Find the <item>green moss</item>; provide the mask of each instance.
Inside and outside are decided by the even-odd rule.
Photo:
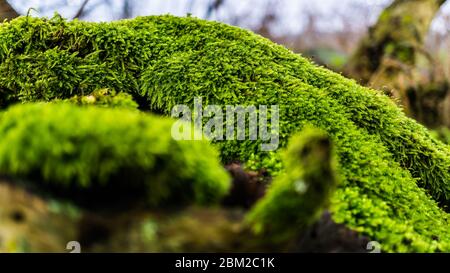
[[[65,103],[53,104],[29,104],[14,106],[0,115],[0,172],[11,176],[42,182],[41,186],[64,191],[74,191],[86,189],[87,195],[91,189],[114,189],[125,196],[128,190],[141,193],[150,205],[189,203],[193,201],[204,204],[216,201],[227,192],[229,185],[228,176],[217,160],[215,152],[206,142],[176,141],[171,138],[171,129],[173,122],[165,118],[156,117],[130,110],[100,108],[91,106],[80,107]]]
[[[87,106],[88,105],[93,105],[105,107],[120,108],[137,109],[138,105],[133,99],[131,95],[127,93],[117,93],[113,90],[104,89],[100,89],[95,91],[88,95],[81,96],[77,95],[69,99],[63,100],[72,103],[79,105]]]
[[[331,201],[335,219],[381,242],[386,251],[449,251],[448,216],[443,210],[450,202],[450,153],[447,146],[435,140],[425,128],[409,118],[386,96],[380,92],[363,87],[353,81],[315,65],[286,49],[250,32],[215,22],[208,22],[193,18],[180,18],[169,16],[154,16],[108,23],[68,22],[58,17],[47,19],[22,17],[0,26],[0,101],[3,106],[18,101],[32,101],[60,99],[89,94],[101,88],[129,93],[138,101],[141,108],[168,115],[175,104],[193,104],[194,97],[201,96],[204,104],[235,105],[280,105],[280,145],[286,146],[288,138],[309,122],[327,132],[336,147],[338,171],[342,181]],[[279,157],[260,151],[260,141],[217,141],[224,162],[237,159],[246,162],[249,168],[265,167],[274,172],[282,172]]]
[[[277,240],[288,242],[303,230],[316,221],[329,204],[330,197],[336,188],[338,179],[335,173],[335,164],[332,152],[332,145],[327,135],[322,131],[310,128],[306,128],[301,134],[294,136],[291,140],[285,155],[286,169],[271,185],[265,197],[258,202],[248,215],[247,218],[256,233],[262,233],[266,235],[267,240]]]
[[[445,127],[442,127],[432,131],[433,136],[440,140],[441,141],[449,145],[450,145],[450,129]]]

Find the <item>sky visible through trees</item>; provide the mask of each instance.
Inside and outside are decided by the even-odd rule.
[[[223,0],[215,11],[208,12],[208,8],[215,0],[194,0],[190,1],[182,0],[153,0],[149,1],[127,0],[88,0],[84,10],[82,19],[92,21],[107,21],[119,19],[127,16],[132,17],[139,15],[164,14],[168,13],[182,16],[190,13],[197,17],[217,20],[250,28],[255,28],[269,12],[277,18],[271,24],[271,31],[276,35],[294,35],[303,31],[308,27],[311,16],[315,17],[315,27],[322,31],[338,31],[350,28],[364,28],[373,23],[383,8],[389,4],[391,0],[323,0],[319,1],[301,0]],[[56,11],[68,18],[74,17],[86,0],[10,0],[9,3],[17,10],[24,15],[31,6],[38,11],[33,11],[35,15],[50,16]],[[442,16],[438,16],[434,22],[433,29],[439,32],[448,32],[448,27],[443,17],[450,15],[450,2],[442,8]],[[128,5],[127,11],[123,8]]]

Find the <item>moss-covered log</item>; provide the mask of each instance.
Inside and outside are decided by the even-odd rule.
[[[192,106],[195,97],[202,97],[204,105],[278,105],[280,109],[280,146],[285,147],[290,136],[299,131],[308,123],[326,131],[335,146],[337,157],[337,168],[341,181],[332,198],[330,209],[334,220],[382,243],[386,251],[450,251],[449,217],[445,210],[450,201],[450,153],[448,146],[435,140],[425,128],[406,116],[388,97],[320,67],[286,49],[250,32],[222,24],[195,19],[166,16],[145,17],[110,23],[68,22],[57,16],[51,19],[24,17],[0,25],[0,101],[4,107],[16,102],[64,99],[76,96],[85,96],[103,88],[131,94],[142,109],[168,115],[176,103]],[[260,151],[262,140],[254,141],[217,141],[223,162],[238,160],[246,163],[247,168],[265,168],[273,174],[283,172],[279,155]]]
[[[58,197],[65,197],[84,205],[110,207],[127,206],[127,202],[154,206],[183,204],[195,202],[202,204],[208,204],[219,201],[229,190],[229,177],[218,161],[216,151],[205,141],[175,141],[170,134],[173,121],[162,117],[156,117],[133,110],[100,108],[91,106],[80,107],[65,103],[57,103],[47,104],[33,104],[17,105],[0,114],[0,174],[33,181],[44,191],[54,192]]]
[[[368,240],[342,225],[336,224],[324,210],[336,185],[336,181],[330,143],[327,136],[321,132],[311,131],[291,141],[288,160],[288,174],[276,180],[269,193],[249,215],[251,225],[258,226],[260,232],[253,233],[245,218],[245,211],[240,208],[202,207],[194,206],[150,209],[128,208],[123,207],[119,210],[110,208],[96,209],[81,208],[68,201],[61,202],[54,194],[34,190],[38,183],[13,179],[0,179],[0,252],[68,252],[65,245],[73,241],[79,243],[81,252],[251,252],[281,251],[365,252]],[[130,178],[127,183],[134,182]]]

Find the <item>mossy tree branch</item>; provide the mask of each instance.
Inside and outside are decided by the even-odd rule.
[[[277,179],[268,193],[249,214],[249,222],[245,221],[245,211],[239,208],[209,207],[188,206],[175,209],[123,209],[118,211],[85,209],[75,206],[70,202],[62,202],[57,199],[50,199],[48,193],[32,194],[32,180],[23,184],[27,187],[17,186],[24,182],[16,180],[0,179],[0,237],[0,252],[65,252],[66,242],[75,241],[80,243],[82,252],[225,252],[308,251],[313,243],[315,251],[331,251],[337,249],[344,251],[364,251],[366,242],[343,226],[336,225],[324,211],[328,206],[330,195],[334,192],[337,182],[334,157],[330,140],[323,132],[309,129],[292,140],[286,156],[288,171],[286,175]],[[311,237],[311,230],[327,230],[326,234],[321,234],[320,238]],[[263,228],[263,233],[254,233],[250,228],[249,224]]]
[[[362,41],[345,68],[345,73],[361,82],[379,89],[384,89],[389,93],[400,100],[406,112],[420,121],[430,126],[434,126],[444,123],[446,113],[437,109],[442,107],[441,103],[446,94],[448,87],[448,80],[444,78],[440,79],[436,78],[435,64],[433,59],[424,48],[424,43],[432,21],[445,0],[396,0],[382,12],[376,24],[369,29],[369,33]],[[428,61],[432,76],[429,80],[434,82],[429,85],[421,85],[421,74],[418,68],[418,62],[421,58]]]
[[[128,93],[140,103],[138,107],[169,115],[174,105],[181,104],[191,106],[195,97],[202,97],[205,105],[280,105],[279,133],[280,147],[285,147],[289,138],[307,124],[311,124],[327,132],[335,146],[341,182],[330,200],[333,219],[382,243],[388,251],[449,251],[450,245],[446,205],[450,204],[450,154],[447,146],[434,140],[425,128],[409,118],[387,97],[330,71],[313,65],[304,58],[247,31],[215,22],[209,22],[190,17],[154,16],[103,24],[75,21],[68,22],[59,16],[49,19],[22,17],[0,26],[0,99],[4,107],[19,101],[45,101],[74,97],[90,101],[93,92],[102,88]],[[238,160],[253,169],[263,168],[272,174],[284,173],[278,154],[259,151],[262,140],[253,141],[216,141],[223,162]],[[9,120],[17,120],[17,116],[13,115]],[[117,126],[114,121],[107,126]]]
[[[415,66],[418,54],[422,54],[421,49],[423,45],[431,23],[441,6],[446,0],[396,0],[382,12],[376,24],[369,29],[369,33],[361,42],[355,53],[346,68],[348,73],[364,83],[369,83],[375,73],[380,70],[383,62],[383,58],[389,57],[402,63]]]

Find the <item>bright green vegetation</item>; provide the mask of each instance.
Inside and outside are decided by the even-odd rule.
[[[449,145],[450,145],[450,129],[445,127],[443,127],[432,131],[433,135],[438,139]]]
[[[335,163],[331,143],[327,135],[322,131],[307,127],[301,134],[292,137],[284,158],[286,168],[284,173],[277,177],[270,187],[264,198],[254,207],[248,215],[248,219],[254,230],[258,233],[266,233],[268,240],[288,240],[294,237],[301,230],[306,228],[317,220],[328,206],[330,198],[338,183],[338,179],[335,172]]]
[[[0,172],[20,178],[43,182],[42,186],[67,191],[81,189],[102,188],[115,190],[125,194],[129,191],[140,192],[150,206],[171,203],[183,204],[193,202],[207,204],[219,200],[229,189],[229,177],[217,159],[216,152],[206,142],[178,141],[173,140],[170,131],[173,121],[130,110],[100,108],[91,106],[81,107],[65,103],[44,104],[44,103],[13,106],[0,115]]]
[[[131,95],[127,93],[117,93],[113,90],[103,89],[96,90],[88,95],[76,95],[68,99],[63,100],[65,101],[79,105],[87,106],[90,105],[94,105],[104,107],[118,108],[137,109],[138,105],[133,99]]]
[[[449,216],[444,210],[450,202],[450,152],[447,146],[435,140],[425,128],[409,118],[387,97],[380,92],[363,87],[353,81],[315,65],[286,49],[248,31],[218,23],[189,18],[180,18],[169,16],[154,16],[108,23],[67,22],[59,17],[48,19],[22,17],[0,26],[0,103],[5,106],[18,102],[65,99],[75,96],[85,96],[102,88],[130,94],[141,108],[168,115],[175,104],[192,104],[195,97],[203,97],[203,104],[236,105],[280,105],[280,145],[285,147],[290,136],[299,131],[308,123],[326,131],[335,146],[337,157],[337,172],[342,180],[330,201],[334,219],[380,242],[384,251],[450,251]],[[247,163],[249,168],[264,167],[275,173],[280,171],[280,157],[260,151],[260,141],[227,141],[217,143],[223,162],[238,159]]]

